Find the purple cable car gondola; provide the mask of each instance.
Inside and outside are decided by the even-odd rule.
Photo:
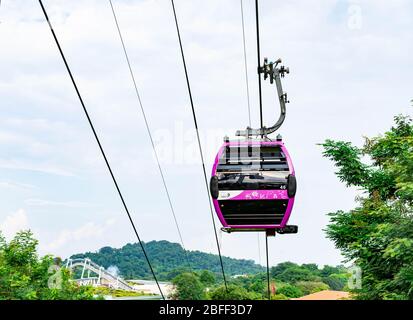
[[[257,129],[248,128],[243,131],[237,131],[236,136],[246,136],[246,141],[230,141],[225,137],[223,146],[219,150],[214,162],[210,184],[210,190],[216,213],[223,226],[222,230],[229,232],[236,231],[265,231],[269,233],[296,233],[299,228],[287,224],[293,208],[296,191],[296,178],[292,161],[280,135],[273,141],[266,136],[275,131],[282,125],[286,115],[285,105],[288,101],[286,95],[282,90],[280,77],[289,72],[288,68],[276,68],[280,60],[268,64],[266,59],[264,65],[260,71],[264,74],[264,78],[270,76],[271,83],[276,82],[281,110],[281,115],[275,125],[269,128],[264,127]],[[250,137],[254,136],[261,137],[255,140]]]
[[[296,181],[294,169],[290,156],[282,141],[263,141],[225,142],[217,154],[213,168],[210,188],[215,210],[224,228],[229,231],[234,230],[257,230],[278,229],[284,232],[293,207],[296,190]]]

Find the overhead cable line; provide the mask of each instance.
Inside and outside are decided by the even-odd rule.
[[[245,30],[244,15],[243,4],[243,0],[240,0],[241,13],[242,27],[243,46],[244,60],[245,73],[246,85],[247,101],[248,111],[249,127],[251,127],[251,120],[250,101],[249,85],[248,76],[247,60],[246,45]]]
[[[132,69],[129,57],[118,21],[112,1],[113,0],[109,0],[114,19],[123,50],[129,70],[130,74],[138,101],[143,118],[145,123],[146,128],[151,144],[152,148],[157,164],[162,181],[169,204],[172,215],[176,226],[182,247],[183,247],[188,265],[189,269],[191,267],[186,249],[184,243],[182,235],[172,202],[171,198],[166,182],[164,175],[159,159],[158,155],[151,132],[150,128],[143,105],[142,101],[135,78],[134,73]]]
[[[255,0],[256,16],[256,28],[257,48],[257,57],[258,65],[257,63],[258,82],[259,98],[260,118],[260,127],[263,128],[263,122],[262,101],[261,75],[260,70],[261,61],[260,52],[260,46],[259,25],[259,11],[258,0]]]
[[[267,233],[265,238],[266,240],[266,255],[267,273],[267,284],[268,296],[268,300],[271,300],[270,280],[269,260],[268,245],[268,236]]]
[[[219,256],[222,273],[225,286],[227,290],[227,283],[223,263],[219,242],[215,223],[213,210],[210,196],[209,195],[209,189],[208,182],[203,155],[200,139],[195,110],[193,100],[189,79],[185,58],[180,33],[179,26],[175,9],[174,0],[171,0],[172,6],[176,27],[180,48],[183,63],[188,91],[189,95],[192,112],[197,138],[200,155],[202,163],[202,167],[209,204],[211,216],[215,237],[218,252]]]
[[[241,17],[242,27],[243,48],[244,60],[245,77],[246,81],[246,92],[248,111],[249,127],[251,127],[251,113],[250,102],[249,83],[247,59],[245,29],[244,11],[243,4],[243,0],[240,0]],[[261,234],[257,233],[258,253],[258,259],[259,263],[261,263],[261,259],[260,240],[260,235]]]
[[[257,67],[259,90],[259,96],[260,118],[260,127],[263,128],[263,121],[262,98],[261,77],[260,66],[261,62],[260,51],[260,43],[259,20],[259,9],[258,0],[255,0],[256,24],[256,29],[257,51],[257,60],[258,64]],[[265,236],[266,244],[266,256],[267,278],[267,283],[268,297],[269,301],[271,299],[270,280],[269,264],[268,249],[268,235],[266,231],[266,238]]]
[[[48,16],[45,8],[43,5],[42,0],[39,0],[40,5],[46,20],[48,24],[61,56],[71,80],[80,102],[82,106],[84,112],[92,131],[98,145],[107,167],[122,203],[131,225],[137,238],[140,245],[145,258],[162,297],[165,301],[165,298],[162,291],[153,268],[151,264],[145,249],[139,235],[136,227],[130,213],[125,201],[112,170],[105,153],[97,134],[90,117],[79,90],[73,76],[71,71],[56,35],[54,31]]]

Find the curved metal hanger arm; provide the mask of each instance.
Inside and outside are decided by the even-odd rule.
[[[289,73],[289,68],[283,66],[277,67],[280,62],[281,64],[281,59],[276,60],[278,61],[268,63],[268,59],[266,57],[264,60],[264,66],[259,68],[258,72],[264,74],[264,80],[266,80],[269,76],[271,85],[275,81],[277,92],[278,98],[280,105],[280,115],[277,121],[273,126],[269,127],[264,127],[257,129],[253,129],[249,127],[245,130],[240,130],[236,131],[236,136],[243,136],[247,137],[254,136],[266,136],[274,132],[280,128],[284,121],[286,116],[286,103],[290,103],[287,98],[287,94],[283,90],[281,80],[285,75]]]

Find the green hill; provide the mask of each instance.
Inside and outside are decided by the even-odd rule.
[[[181,245],[177,243],[172,243],[164,240],[162,241],[151,241],[144,244],[146,250],[155,272],[160,280],[170,280],[176,275],[184,270],[209,270],[220,275],[221,269],[218,255],[197,251],[186,251],[191,268],[189,269],[185,252]],[[145,279],[153,279],[139,244],[135,243],[133,244],[127,244],[121,248],[104,247],[96,252],[89,252],[72,255],[71,258],[89,258],[96,263],[106,268],[112,266],[116,266],[119,270],[121,276],[127,279],[140,278]],[[227,276],[239,274],[253,274],[264,271],[264,267],[257,264],[252,260],[238,259],[227,257],[223,257],[223,262]]]

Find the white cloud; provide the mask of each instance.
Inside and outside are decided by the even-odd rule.
[[[35,186],[28,184],[11,181],[0,181],[0,188],[9,189],[26,189],[26,190],[35,188]]]
[[[116,221],[115,219],[108,219],[102,224],[98,224],[94,222],[89,222],[75,229],[65,229],[59,232],[59,233],[55,240],[52,241],[48,244],[42,246],[41,250],[44,252],[53,252],[64,247],[69,244],[72,246],[77,243],[81,243],[81,242],[86,240],[90,241],[94,239],[99,239],[103,237],[105,233]]]
[[[97,206],[95,204],[77,201],[55,201],[39,199],[27,199],[26,198],[25,203],[30,206],[59,206],[73,208],[88,208]]]
[[[15,212],[7,216],[0,224],[0,230],[6,238],[6,239],[10,239],[18,232],[22,230],[26,230],[29,229],[29,221],[25,211],[26,210],[20,209]]]
[[[22,160],[16,160],[0,159],[0,168],[7,169],[17,170],[30,171],[39,172],[43,173],[69,177],[74,175],[75,174],[65,168],[43,162],[44,163],[34,163],[34,161],[21,159]]]

